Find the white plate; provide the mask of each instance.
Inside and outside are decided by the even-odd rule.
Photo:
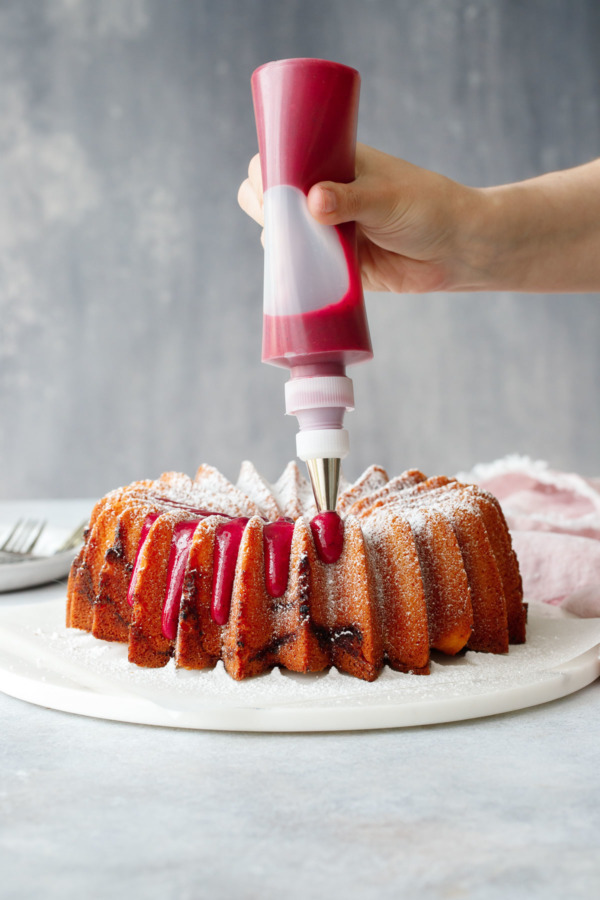
[[[48,557],[37,557],[23,562],[7,563],[0,563],[0,593],[23,589],[41,585],[64,578],[68,575],[71,564],[76,554],[74,549],[63,553],[58,553]]]
[[[6,563],[0,562],[0,593],[34,587],[64,578],[68,575],[71,564],[77,552],[77,548],[61,553],[54,553],[54,548],[59,547],[69,533],[69,529],[54,527],[50,525],[45,528],[36,548],[36,555],[24,561]],[[1,534],[0,539],[0,544],[5,535]]]
[[[128,663],[126,646],[95,640],[89,633],[64,628],[64,599],[0,609],[0,690],[15,697],[50,708],[100,718],[161,726],[240,731],[326,731],[402,727],[455,721],[516,710],[559,698],[582,688],[600,675],[600,619],[549,618],[531,609],[527,644],[512,647],[508,656],[495,656],[470,652],[456,658],[436,656],[430,676],[405,675],[386,669],[375,683],[366,683],[333,671],[320,675],[296,675],[279,671],[243,682],[234,682],[219,664],[215,670],[202,672],[178,671],[171,663],[163,669],[141,669]]]

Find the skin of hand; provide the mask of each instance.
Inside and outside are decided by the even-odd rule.
[[[310,213],[321,223],[331,225],[353,220],[357,223],[357,251],[365,290],[410,293],[440,291],[508,290],[533,291],[591,291],[600,289],[600,160],[567,171],[547,174],[524,182],[492,188],[472,188],[359,143],[356,155],[356,179],[348,185],[324,181],[310,189],[307,200]],[[263,225],[262,181],[258,154],[250,161],[249,174],[239,189],[238,200],[243,210]]]
[[[460,280],[458,272],[462,268],[455,243],[454,217],[459,218],[459,208],[466,207],[471,200],[470,190],[444,177],[388,155],[359,143],[356,154],[356,180],[349,184],[323,182],[312,187],[308,195],[308,208],[316,220],[329,226],[352,220],[357,222],[357,250],[364,288],[371,291],[420,292],[454,289]],[[238,202],[246,213],[263,226],[263,193],[259,155],[250,161],[247,180],[239,188]]]

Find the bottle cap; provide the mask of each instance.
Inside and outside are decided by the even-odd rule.
[[[300,411],[312,409],[336,407],[348,411],[354,410],[354,396],[352,380],[346,376],[314,376],[308,377],[293,378],[285,384],[285,393],[286,413],[295,415]]]

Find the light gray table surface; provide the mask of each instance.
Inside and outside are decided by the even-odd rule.
[[[298,735],[205,732],[123,724],[48,710],[0,694],[0,898],[119,897],[160,898],[392,898],[414,895],[424,898],[578,898],[598,896],[600,888],[600,681],[574,695],[529,710],[452,724],[385,731]],[[53,599],[65,593],[65,581],[41,588],[0,595],[3,607]],[[89,500],[38,503],[59,524],[72,525],[90,505]],[[0,523],[24,508],[21,504],[0,503]]]

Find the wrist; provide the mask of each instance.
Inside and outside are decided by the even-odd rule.
[[[503,290],[511,272],[517,277],[522,265],[520,260],[518,235],[511,211],[512,201],[505,188],[474,188],[458,185],[459,190],[454,205],[454,238],[453,257],[457,261],[452,290],[461,291]]]
[[[577,291],[597,291],[600,280],[600,264],[597,249],[600,238],[600,200],[597,186],[600,173],[600,161],[562,172],[554,172],[524,181],[496,187],[466,190],[467,206],[461,214],[463,223],[462,231],[457,228],[457,256],[463,260],[461,280],[453,290],[482,290],[536,292]]]

